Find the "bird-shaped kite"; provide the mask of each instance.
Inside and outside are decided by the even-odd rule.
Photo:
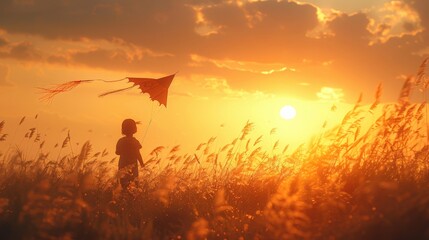
[[[127,77],[122,79],[116,80],[91,79],[89,80],[77,80],[68,82],[55,86],[51,88],[41,88],[43,96],[39,99],[46,100],[51,100],[55,96],[60,93],[66,92],[71,90],[82,83],[94,82],[95,81],[100,81],[109,83],[114,82],[124,81],[128,79],[128,82],[134,84],[132,86],[125,88],[107,92],[99,95],[101,97],[133,88],[136,86],[140,89],[142,93],[148,93],[152,101],[157,101],[161,105],[167,106],[167,102],[168,90],[170,85],[172,81],[176,74],[173,74],[168,76],[157,79],[151,78],[139,78]]]

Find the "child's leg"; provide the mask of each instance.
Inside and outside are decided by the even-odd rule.
[[[122,189],[126,190],[128,188],[129,184],[132,179],[131,173],[131,169],[126,167],[119,169],[119,179]]]
[[[138,168],[136,164],[131,170],[131,180],[134,181],[135,185],[138,186]]]
[[[125,189],[123,190],[127,189],[128,185],[129,185],[130,181],[129,177],[126,175],[120,178],[120,182],[122,189]]]

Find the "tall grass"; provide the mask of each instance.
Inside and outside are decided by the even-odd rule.
[[[426,60],[416,76],[406,80],[396,103],[379,106],[382,86],[378,86],[373,105],[363,106],[361,97],[345,116],[341,124],[333,129],[325,129],[307,145],[303,145],[290,154],[276,142],[271,150],[263,148],[263,136],[252,139],[253,124],[248,122],[238,137],[217,150],[214,145],[216,137],[200,144],[193,153],[181,154],[179,145],[168,149],[162,146],[155,148],[147,160],[145,169],[141,169],[138,184],[133,184],[126,190],[122,190],[117,180],[116,161],[106,150],[94,153],[91,142],[84,143],[79,151],[70,149],[70,134],[58,145],[59,153],[55,156],[43,147],[43,142],[35,129],[30,129],[25,138],[27,145],[1,155],[0,168],[0,236],[4,239],[425,239],[429,238],[429,152],[427,103],[413,103],[408,99],[415,88],[426,92],[429,85],[424,73]],[[0,141],[7,140],[8,135],[2,132],[5,122],[0,122]]]

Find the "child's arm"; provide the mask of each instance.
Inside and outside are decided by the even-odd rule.
[[[115,150],[116,155],[120,155],[121,154],[120,147],[120,141],[119,139],[116,145],[116,152]]]
[[[143,168],[144,166],[143,160],[141,155],[140,150],[142,147],[139,141],[137,140],[136,139],[137,145],[137,157],[141,167]]]
[[[144,164],[140,151],[138,151],[138,156],[137,154],[138,160],[139,162],[141,167],[143,168],[144,166]]]

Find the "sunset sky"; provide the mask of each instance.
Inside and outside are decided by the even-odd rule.
[[[0,120],[6,120],[6,130],[11,136],[35,127],[53,141],[63,141],[67,127],[76,143],[89,139],[98,147],[112,149],[120,135],[120,125],[123,119],[130,117],[142,122],[136,137],[142,141],[144,130],[152,118],[152,122],[143,144],[145,152],[158,145],[171,146],[179,144],[185,149],[193,149],[197,144],[217,135],[220,145],[239,135],[241,129],[248,120],[255,123],[255,134],[264,134],[269,145],[279,138],[284,143],[297,144],[317,133],[325,120],[335,123],[362,92],[365,101],[369,104],[379,83],[383,84],[383,102],[395,101],[405,76],[414,74],[425,57],[429,56],[429,0],[390,1],[386,0],[314,0],[292,1],[150,0],[1,0],[0,6]],[[126,77],[161,77],[178,72],[171,86],[167,108],[157,106],[137,90],[99,98],[99,93],[128,86],[124,83],[98,83],[84,84],[71,91],[55,97],[52,102],[41,102],[38,87],[47,87],[72,80],[100,78],[110,80]],[[278,111],[285,105],[293,105],[297,111],[297,118],[287,121],[281,118]],[[16,125],[23,116],[28,116],[23,126],[17,129]],[[268,134],[273,127],[279,129],[274,137]],[[334,103],[339,107],[335,114],[329,110]],[[19,142],[21,135],[12,141]]]

